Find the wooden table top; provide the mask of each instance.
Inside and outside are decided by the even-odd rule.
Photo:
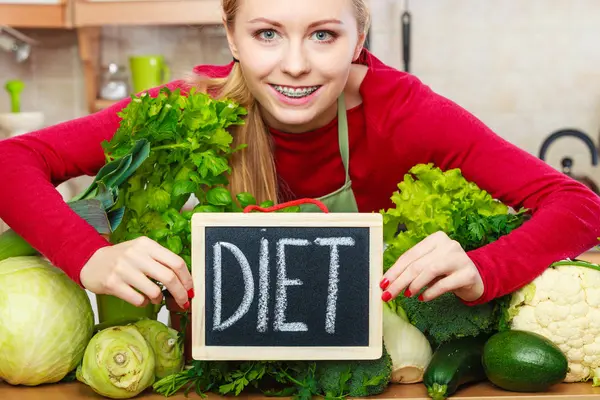
[[[585,400],[600,399],[600,387],[593,388],[591,382],[583,383],[559,384],[552,387],[549,392],[541,393],[515,393],[501,390],[492,386],[490,383],[485,382],[463,388],[449,399],[454,400],[471,400],[475,399],[486,400],[507,400],[514,399],[521,400],[564,399]],[[0,399],[13,400],[99,400],[104,398],[94,392],[84,384],[78,382],[55,384],[34,387],[12,386],[5,383],[0,383]],[[406,385],[390,385],[388,390],[381,395],[368,397],[367,399],[379,400],[390,399],[423,400],[430,400],[422,383]],[[175,400],[200,399],[201,397],[192,392],[186,398],[183,392],[168,398],[154,393],[149,390],[134,399],[151,400],[161,400],[170,399]],[[251,400],[267,399],[257,395],[238,397]],[[222,397],[215,395],[208,395],[208,399],[219,399]],[[228,397],[232,400],[236,397]]]

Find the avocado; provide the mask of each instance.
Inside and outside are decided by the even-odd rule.
[[[484,346],[482,360],[484,370],[488,379],[495,385],[505,390],[519,392],[540,392],[545,391],[551,386],[561,382],[565,379],[568,369],[568,362],[567,358],[557,345],[542,335],[532,332],[517,330],[509,330],[497,333],[490,337]]]

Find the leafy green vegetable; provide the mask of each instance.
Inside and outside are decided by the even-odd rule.
[[[190,245],[190,220],[194,212],[221,211],[242,211],[240,207],[232,201],[232,196],[224,186],[228,184],[227,174],[232,172],[228,162],[231,155],[245,146],[231,148],[232,136],[227,130],[230,126],[242,124],[246,109],[229,100],[213,100],[209,95],[192,90],[185,97],[178,89],[174,91],[164,87],[155,98],[145,94],[133,98],[131,103],[119,114],[122,120],[119,128],[111,140],[102,143],[107,160],[111,160],[129,152],[139,140],[146,140],[150,145],[149,155],[130,178],[123,182],[119,190],[119,206],[125,208],[122,223],[110,238],[114,244],[141,236],[148,236],[185,259],[190,269],[191,252]],[[180,213],[181,209],[193,193],[200,203],[191,213]]]
[[[217,394],[238,396],[249,391],[260,392],[268,396],[290,396],[296,399],[310,400],[315,396],[321,396],[330,400],[346,398],[348,396],[366,396],[378,394],[384,391],[390,380],[392,364],[389,354],[385,351],[379,360],[343,361],[237,361],[193,361],[190,367],[183,371],[166,377],[154,383],[153,388],[155,392],[168,397],[183,389],[186,394],[193,390],[200,395],[212,392]]]
[[[432,164],[418,164],[413,167],[398,186],[399,190],[391,196],[396,207],[381,212],[383,216],[386,248],[384,255],[384,270],[389,269],[402,254],[432,233],[443,230],[450,238],[459,242],[466,252],[493,242],[522,225],[528,218],[527,210],[520,210],[516,213],[510,212],[509,208],[473,183],[466,180],[459,169],[443,171]],[[455,338],[465,336],[474,336],[497,329],[502,310],[503,299],[499,299],[477,306],[466,306],[453,293],[447,293],[432,301],[420,302],[417,295],[409,298],[398,296],[394,301],[404,309],[410,321],[426,335],[434,347]]]

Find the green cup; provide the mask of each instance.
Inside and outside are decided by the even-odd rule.
[[[162,56],[154,55],[144,55],[140,56],[133,56],[129,58],[131,79],[132,83],[132,90],[136,93],[167,83],[170,79],[170,70]]]

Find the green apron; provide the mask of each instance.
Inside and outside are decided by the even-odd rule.
[[[337,103],[338,107],[338,139],[341,156],[345,171],[345,181],[344,185],[335,191],[316,199],[323,203],[330,212],[358,212],[357,204],[352,190],[349,172],[349,150],[348,127],[345,103],[343,92],[338,99]],[[302,212],[321,212],[319,208],[313,204],[302,204],[300,207]]]

